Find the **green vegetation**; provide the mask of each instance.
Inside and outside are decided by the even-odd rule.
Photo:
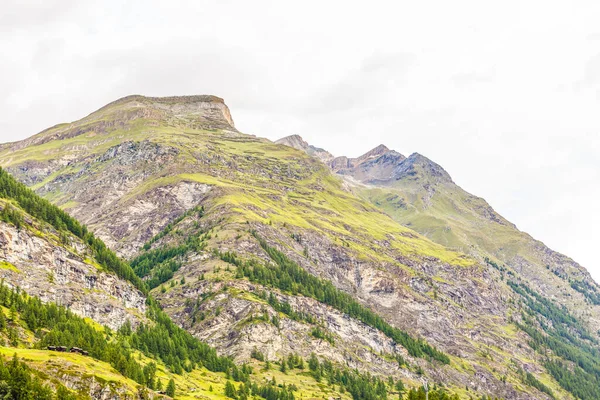
[[[84,356],[76,353],[64,352],[27,348],[23,347],[32,345],[26,340],[20,342],[18,348],[0,346],[0,355],[8,359],[13,358],[15,353],[21,362],[26,364],[35,376],[39,377],[43,382],[47,383],[55,389],[59,390],[64,377],[72,378],[70,383],[81,383],[84,388],[92,380],[101,385],[109,386],[122,394],[135,394],[143,387],[132,380],[125,377],[107,363],[88,356]],[[20,330],[20,335],[25,334],[29,337],[35,337],[31,331],[25,330]],[[78,392],[75,396],[78,400],[90,399]],[[163,375],[164,368],[160,365],[158,374]]]
[[[559,307],[534,291],[524,284],[508,281],[509,286],[521,296],[527,308],[527,314],[522,315],[522,323],[515,322],[517,326],[531,337],[530,345],[533,349],[546,356],[544,364],[548,371],[564,389],[568,391],[581,400],[591,400],[600,398],[600,351],[589,343],[595,341],[575,317],[570,314],[564,306]],[[535,381],[529,381],[533,386],[543,391]],[[548,357],[549,352],[556,356],[552,358]],[[565,360],[574,363],[569,364]]]
[[[14,272],[20,272],[14,265],[6,261],[0,260],[0,269],[5,269],[10,270]]]
[[[24,221],[21,213],[13,209],[13,208],[10,204],[6,204],[0,213],[0,221],[3,221],[7,223],[13,224],[16,228],[20,228],[23,225]],[[0,172],[1,174],[1,169]]]
[[[232,371],[232,376],[237,377],[240,369],[228,358],[218,356],[215,349],[195,338],[188,332],[174,324],[167,314],[158,308],[156,304],[151,304],[149,315],[154,324],[150,325],[141,324],[137,331],[130,333],[129,340],[132,346],[147,354],[157,356],[170,368],[176,373],[180,373],[182,369],[187,371],[202,366],[211,371],[221,372]],[[243,372],[239,379],[248,373]]]
[[[59,231],[68,231],[88,244],[93,251],[96,261],[107,270],[114,272],[120,277],[133,283],[135,287],[147,294],[147,288],[129,265],[118,258],[101,240],[97,238],[76,220],[63,211],[46,200],[39,197],[31,190],[10,176],[7,172],[0,168],[0,197],[14,201],[28,214],[50,224]],[[19,217],[14,217],[14,211],[9,207],[5,207],[8,211],[3,210],[1,218],[13,223],[17,222],[20,227]]]
[[[399,344],[406,348],[413,357],[429,358],[447,364],[451,361],[447,355],[420,339],[414,339],[407,333],[390,325],[381,317],[359,303],[351,296],[335,288],[331,282],[316,277],[310,274],[287,257],[281,252],[269,246],[265,240],[253,233],[262,247],[276,264],[276,266],[264,266],[253,260],[243,261],[237,258],[235,254],[229,252],[220,254],[221,259],[234,265],[238,268],[238,272],[252,281],[288,292],[294,295],[299,294],[313,298],[323,303],[331,306],[370,326],[379,330]]]
[[[346,369],[337,369],[331,362],[327,360],[320,362],[313,353],[308,362],[309,369],[311,374],[317,381],[326,380],[329,384],[338,385],[343,385],[347,391],[351,394],[354,400],[375,400],[379,399],[384,400],[387,398],[387,393],[388,389],[384,381],[378,377],[367,375],[357,373],[359,372]]]
[[[294,388],[283,385],[280,387],[273,381],[265,385],[258,385],[255,383],[246,382],[241,384],[237,390],[232,383],[228,381],[225,387],[225,395],[230,398],[238,400],[245,400],[252,396],[258,396],[268,400],[294,400],[295,398],[294,393],[293,395]]]
[[[532,374],[529,372],[520,371],[523,383],[535,388],[544,393],[548,395],[550,398],[555,399],[553,391],[540,381]]]
[[[172,222],[168,224],[165,228],[146,243],[143,245],[142,249],[148,251],[154,243],[162,238],[171,232],[176,225],[184,219],[189,216],[195,214],[200,218],[204,215],[204,206],[197,206],[187,211],[178,217]]]
[[[325,340],[331,344],[335,344],[335,341],[333,335],[317,326],[312,329],[311,334],[314,338]]]
[[[597,287],[583,280],[573,280],[570,282],[570,286],[577,291],[583,294],[589,302],[595,305],[600,305],[600,293],[597,288]]]
[[[449,394],[445,389],[436,387],[429,391],[428,396],[429,400],[459,400],[458,395],[454,394]],[[423,400],[427,399],[425,391],[422,387],[418,389],[414,388],[407,392],[407,400]],[[481,397],[481,400],[487,400],[487,396],[483,396],[485,397]]]
[[[58,306],[52,303],[44,304],[38,298],[30,297],[18,290],[12,290],[1,284],[0,289],[0,305],[12,310],[11,315],[18,313],[21,321],[38,336],[37,347],[55,346],[78,347],[88,351],[91,357],[109,363],[123,375],[154,389],[154,374],[151,369],[140,365],[129,348],[138,349],[147,355],[159,359],[175,373],[180,373],[184,370],[189,371],[202,366],[211,371],[220,372],[231,371],[234,377],[238,376],[239,369],[229,358],[219,357],[214,349],[199,341],[186,331],[174,325],[166,314],[150,303],[149,315],[154,324],[148,325],[143,324],[134,332],[128,322],[119,330],[117,336],[113,337],[110,332],[98,330],[84,320],[63,307]],[[12,335],[4,323],[1,313],[0,320],[0,329],[6,329],[8,334]]]
[[[175,397],[176,389],[175,383],[173,379],[170,379],[167,386],[165,393],[167,395],[171,397]],[[229,381],[228,382],[229,384]]]
[[[184,244],[174,247],[163,247],[147,251],[131,261],[130,265],[140,278],[146,278],[146,285],[152,289],[169,280],[173,277],[175,272],[181,267],[182,263],[181,258],[190,251],[199,252],[205,248],[205,240],[209,235],[203,235],[201,236],[188,236]]]
[[[275,311],[284,313],[286,315],[291,319],[297,321],[302,321],[307,322],[311,324],[316,324],[317,322],[313,316],[306,313],[298,312],[292,308],[288,302],[281,302],[275,297],[273,293],[269,293],[268,299],[267,298],[265,293],[261,293],[261,297],[267,299],[269,304]],[[243,276],[237,276],[236,277],[240,278]]]
[[[60,387],[56,396],[53,393],[52,389],[43,383],[41,379],[34,375],[27,365],[19,360],[15,353],[12,360],[8,362],[0,355],[0,397],[4,399],[34,399],[38,400],[69,399],[76,399],[62,386]]]

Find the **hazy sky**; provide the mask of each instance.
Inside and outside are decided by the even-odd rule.
[[[226,99],[239,130],[272,139],[295,133],[337,155],[356,156],[382,143],[403,153],[419,152],[440,163],[463,188],[487,199],[496,210],[538,239],[581,262],[600,282],[600,201],[600,2],[596,1],[338,1],[129,1],[21,0],[3,0],[0,18],[0,142],[22,139],[54,124],[79,119],[112,100],[129,94],[160,95],[214,94]]]

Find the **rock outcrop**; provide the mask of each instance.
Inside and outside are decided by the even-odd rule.
[[[301,136],[297,135],[291,135],[278,140],[274,142],[277,144],[281,144],[285,145],[304,151],[308,154],[317,158],[323,162],[327,163],[334,159],[334,156],[328,152],[320,148],[318,148],[308,144],[307,142],[303,140]]]
[[[28,216],[26,226],[19,229],[10,224],[0,221],[0,276],[7,285],[20,288],[32,296],[38,297],[45,302],[52,302],[67,307],[80,316],[90,318],[113,329],[117,329],[128,320],[135,326],[140,321],[145,320],[145,296],[129,283],[108,272],[102,270],[100,266],[93,261],[92,253],[83,242],[74,236],[62,237],[50,227]],[[0,209],[7,205],[0,200]],[[60,242],[68,239],[68,243]]]

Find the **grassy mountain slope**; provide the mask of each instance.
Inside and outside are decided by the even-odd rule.
[[[105,278],[123,295],[122,287],[132,284],[118,279],[115,274],[126,275],[132,271],[128,264],[115,257],[105,246],[74,219],[38,196],[0,169],[0,224],[3,237],[10,237],[10,244],[28,244],[27,250],[3,245],[0,263],[9,274],[0,286],[0,355],[5,355],[7,370],[0,365],[0,393],[7,393],[14,398],[77,398],[112,399],[162,397],[156,393],[164,390],[169,394],[167,382],[173,380],[177,398],[188,399],[201,397],[211,399],[244,397],[253,393],[255,397],[291,399],[295,396],[312,397],[328,395],[346,399],[354,389],[341,383],[339,387],[321,385],[306,366],[298,364],[298,357],[285,361],[285,371],[276,371],[283,363],[270,367],[262,360],[255,360],[238,368],[230,359],[217,356],[215,351],[175,326],[150,298],[146,300],[139,291],[144,307],[128,314],[126,319],[117,322],[112,308],[118,305],[101,303],[107,296],[98,298],[99,288],[88,291],[73,281],[83,274],[86,282],[100,282]],[[41,282],[35,279],[41,273],[53,274],[57,263],[67,264],[68,273],[56,278],[67,291],[54,299],[48,294],[60,290],[53,280]],[[67,254],[58,261],[40,258],[13,264],[15,256],[25,258],[39,252]],[[50,350],[48,346],[80,347],[90,353],[85,355]],[[63,300],[69,296],[91,298],[95,303],[82,308],[77,301],[69,302]],[[367,378],[347,370],[331,370],[360,380]],[[146,293],[146,285],[135,276],[134,282]],[[32,297],[23,291],[25,286],[40,297]],[[121,301],[125,304],[132,294],[126,292]],[[70,309],[56,305],[52,300],[59,300]],[[97,322],[111,323],[116,331]],[[391,384],[383,393],[394,390]],[[83,319],[75,314],[92,317]],[[138,327],[132,330],[132,320]]]
[[[545,368],[561,385],[579,398],[595,398],[600,396],[594,389],[598,376],[594,361],[583,361],[588,357],[597,355],[599,288],[586,270],[567,257],[553,251],[521,231],[493,210],[486,201],[466,192],[455,184],[444,169],[425,157],[416,153],[407,158],[384,147],[380,146],[357,159],[337,158],[329,164],[331,169],[345,178],[354,193],[369,201],[403,224],[450,248],[467,253],[485,262],[491,270],[499,271],[499,278],[506,281],[514,300],[520,305],[521,318],[514,318],[515,325],[532,338],[531,346],[548,357],[548,350],[559,358],[566,358],[573,363],[573,373],[560,372],[567,364],[553,360],[544,362]]]
[[[518,230],[516,226],[497,213],[485,200],[467,193],[449,179],[440,179],[428,173],[424,165],[435,164],[423,157],[410,173],[404,173],[389,181],[378,182],[355,188],[359,195],[377,206],[398,221],[449,248],[455,249],[482,259],[488,258],[508,267],[529,283],[533,287],[560,303],[567,304],[572,312],[585,321],[591,331],[596,333],[600,328],[600,302],[598,296],[600,288],[585,269],[571,259],[550,249],[527,234]]]
[[[56,126],[24,141],[6,146],[0,151],[0,164],[38,193],[72,213],[122,255],[130,259],[138,275],[151,287],[151,292],[178,325],[240,361],[249,360],[255,348],[273,362],[295,352],[308,359],[313,351],[323,360],[416,385],[423,377],[463,394],[489,394],[512,399],[551,398],[540,388],[549,387],[555,395],[570,398],[544,368],[544,356],[527,345],[531,337],[513,323],[522,310],[516,294],[501,278],[501,272],[478,259],[443,246],[402,225],[370,203],[351,193],[349,185],[331,173],[328,167],[301,151],[237,132],[221,99],[210,97],[156,99],[136,96],[115,102],[81,120]],[[427,350],[435,347],[443,357]],[[378,172],[390,171],[388,164]]]

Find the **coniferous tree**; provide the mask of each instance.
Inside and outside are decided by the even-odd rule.
[[[173,379],[171,378],[168,383],[165,393],[169,396],[171,397],[175,397],[176,389],[175,383]]]
[[[284,373],[284,374],[287,373],[287,363],[285,359],[286,358],[282,358],[280,362],[280,371]]]
[[[226,382],[225,389],[225,396],[229,397],[233,399],[237,399],[236,389],[235,388],[233,384],[229,380]]]

